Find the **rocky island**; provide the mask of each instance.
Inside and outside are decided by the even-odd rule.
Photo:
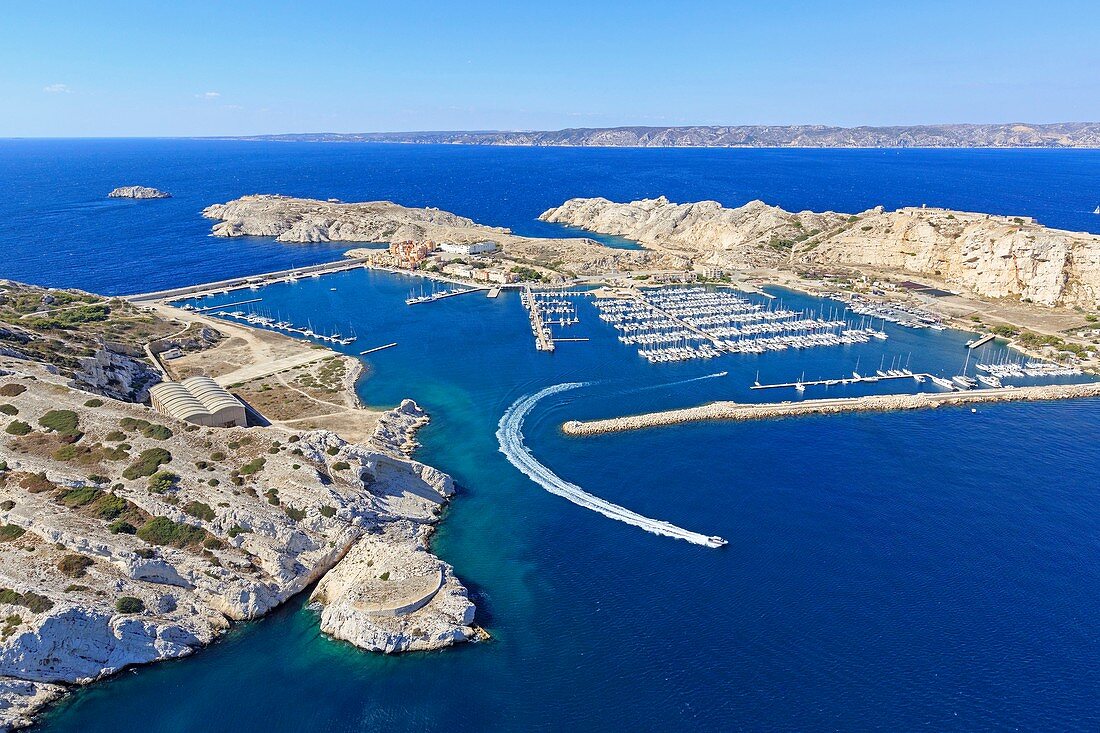
[[[76,291],[49,290],[0,280],[0,618],[0,729],[23,725],[40,708],[75,685],[86,684],[133,665],[189,655],[240,621],[257,618],[320,579],[313,596],[322,630],[366,649],[383,653],[436,648],[475,637],[473,605],[451,567],[430,553],[431,529],[455,487],[449,475],[407,457],[404,452],[427,417],[411,400],[388,412],[371,412],[353,404],[337,416],[345,424],[360,421],[361,441],[353,442],[326,428],[304,408],[266,427],[211,428],[178,421],[140,404],[165,367],[155,354],[176,349],[181,371],[200,369],[238,382],[236,389],[276,378],[255,372],[255,362],[274,359],[274,368],[329,395],[354,382],[353,359],[270,334],[253,343],[243,331],[162,305],[152,309]],[[309,402],[310,388],[293,385],[301,401]]]
[[[116,188],[108,194],[108,198],[154,199],[158,199],[171,198],[171,194],[154,188],[142,186],[126,186]]]
[[[339,241],[369,243],[427,242],[469,244],[488,240],[498,245],[502,257],[516,263],[539,266],[571,276],[601,274],[612,271],[651,267],[683,268],[687,261],[674,255],[638,250],[613,249],[586,238],[535,238],[516,235],[506,228],[485,226],[465,217],[437,209],[406,207],[387,201],[348,203],[256,194],[205,208],[203,216],[219,221],[211,227],[214,236],[271,236],[282,242],[334,242]],[[348,256],[361,256],[365,251],[352,250]]]

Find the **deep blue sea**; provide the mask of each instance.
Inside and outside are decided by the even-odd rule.
[[[301,597],[189,659],[133,670],[79,692],[47,716],[41,731],[254,731],[711,730],[1096,730],[1100,725],[1100,409],[1086,401],[688,426],[570,440],[557,430],[562,421],[731,399],[796,399],[795,394],[749,392],[751,382],[837,376],[903,356],[915,371],[957,373],[968,334],[887,327],[888,342],[653,366],[619,343],[588,301],[579,302],[581,343],[561,344],[555,354],[536,353],[518,297],[469,295],[411,308],[403,304],[412,283],[402,276],[358,270],[260,290],[264,309],[323,328],[353,326],[360,339],[348,352],[396,340],[399,347],[371,355],[360,395],[374,406],[414,397],[433,414],[417,457],[452,473],[461,484],[433,544],[471,590],[492,641],[428,654],[381,658],[324,638]],[[849,151],[520,149],[170,141],[0,141],[0,210],[10,222],[0,276],[115,293],[136,292],[335,258],[342,249],[210,238],[202,207],[247,193],[263,192],[434,205],[527,234],[561,231],[533,220],[542,210],[572,196],[709,198],[733,205],[755,198],[793,208],[856,210],[923,203],[1035,217],[1051,226],[1095,231],[1100,151]],[[730,541],[718,551],[647,533],[571,504],[523,476],[498,450],[496,426],[507,408],[522,396],[564,382],[592,382],[538,403],[523,429],[531,453],[562,478],[629,509]],[[107,190],[135,182],[172,191],[168,201],[107,201]],[[787,305],[820,309],[822,301],[774,289]],[[806,397],[857,393],[811,389]]]

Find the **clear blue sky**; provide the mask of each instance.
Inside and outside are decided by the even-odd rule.
[[[1100,12],[1094,2],[890,2],[693,2],[661,1],[463,2],[144,2],[5,2],[0,13],[0,136],[126,136],[479,129],[552,129],[587,126],[703,124],[907,124],[943,122],[1100,121]]]

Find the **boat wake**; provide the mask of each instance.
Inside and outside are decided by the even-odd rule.
[[[728,375],[728,371],[723,371],[715,373],[672,382],[640,387],[626,391],[622,394],[629,394],[644,391],[671,387],[710,379],[724,377]]]
[[[716,548],[726,544],[726,540],[715,536],[707,536],[681,528],[668,522],[647,517],[593,495],[579,487],[562,479],[537,460],[525,445],[522,432],[524,420],[533,407],[545,397],[583,386],[589,383],[565,383],[546,388],[519,399],[506,410],[499,423],[497,434],[500,450],[514,466],[550,493],[563,497],[575,504],[599,513],[609,518],[639,527],[652,533],[684,540],[695,544]]]

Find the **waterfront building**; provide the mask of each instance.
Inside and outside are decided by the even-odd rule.
[[[463,255],[467,256],[477,254],[489,253],[494,251],[498,248],[495,243],[487,241],[469,244],[442,243],[439,248],[444,252]]]

